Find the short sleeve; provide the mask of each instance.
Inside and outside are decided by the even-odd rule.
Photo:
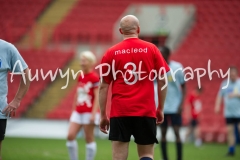
[[[184,72],[182,71],[178,71],[177,74],[179,83],[182,84],[186,83],[185,82],[184,77]],[[183,68],[183,66],[181,65],[179,65],[179,68]]]
[[[98,88],[99,86],[99,76],[96,74],[94,74],[94,76],[92,80],[93,86],[93,88]]]
[[[162,55],[159,50],[155,47],[154,48],[154,56],[155,54],[154,58],[154,62],[155,70],[160,71],[161,71],[160,73],[161,75],[168,72],[170,69],[168,65],[162,56]]]
[[[218,92],[218,96],[223,97],[224,96],[224,92],[226,90],[221,88],[226,85],[224,85],[224,80],[221,84]]]
[[[110,84],[112,82],[113,78],[111,72],[112,74],[111,69],[112,61],[110,57],[109,56],[109,51],[107,51],[103,57],[101,62],[102,74],[101,76],[101,72],[100,75],[101,77],[99,78],[103,78],[106,83]]]
[[[83,78],[81,75],[79,75],[77,81],[77,82],[81,82]]]
[[[14,45],[10,44],[9,50],[11,58],[10,56],[10,68],[11,72],[15,73],[20,72],[21,72],[27,68],[28,68],[28,66],[18,51]]]

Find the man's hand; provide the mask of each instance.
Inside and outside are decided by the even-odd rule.
[[[157,110],[156,113],[157,121],[156,119],[156,124],[160,124],[163,123],[164,119],[164,113],[161,111]]]
[[[180,114],[182,113],[183,109],[183,104],[181,104],[178,109],[177,113]]]
[[[20,106],[20,101],[15,99],[11,101],[8,105],[8,106],[5,107],[2,113],[3,113],[10,116],[11,118],[11,116],[15,116],[16,109]]]
[[[227,96],[230,98],[235,98],[240,97],[240,95],[235,93],[232,93]]]
[[[108,134],[109,126],[110,122],[109,124],[109,118],[108,120],[107,116],[101,116],[100,125],[99,125],[101,132],[106,133],[104,134]]]

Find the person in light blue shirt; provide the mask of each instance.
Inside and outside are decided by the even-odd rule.
[[[222,100],[223,98],[224,106],[224,116],[226,120],[227,127],[228,141],[229,149],[227,155],[228,156],[234,156],[235,150],[235,142],[234,129],[234,125],[238,125],[239,130],[240,132],[240,80],[238,77],[238,69],[235,67],[230,67],[230,81],[227,79],[222,82],[218,95],[216,99],[215,112],[218,113],[220,112],[220,108]],[[221,89],[225,87],[223,86],[227,86],[227,88],[223,89]]]
[[[15,115],[15,111],[19,106],[21,101],[28,89],[30,84],[29,77],[29,72],[27,64],[25,62],[16,48],[12,44],[0,39],[0,160],[1,160],[1,144],[4,139],[5,135],[6,126],[7,120],[7,118]],[[8,72],[12,72],[12,74],[21,74],[22,78],[17,92],[14,99],[8,104],[7,101],[8,87],[8,83],[7,79],[8,75]]]
[[[160,125],[161,129],[161,149],[163,160],[168,160],[167,151],[167,147],[166,136],[168,127],[170,124],[170,120],[176,137],[177,155],[177,160],[182,160],[182,145],[179,132],[181,124],[181,115],[183,103],[186,91],[185,83],[184,78],[184,74],[181,69],[183,69],[183,67],[180,63],[175,61],[169,60],[170,54],[170,50],[169,48],[164,46],[165,47],[160,47],[160,50],[165,60],[168,64],[171,70],[171,71],[167,73],[168,82],[168,86],[164,107],[164,122]],[[157,92],[155,92],[155,96],[157,96]]]

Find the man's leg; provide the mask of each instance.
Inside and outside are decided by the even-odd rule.
[[[140,160],[153,160],[154,150],[154,144],[146,145],[141,145],[137,144],[138,155],[139,155]]]
[[[133,127],[133,119],[135,118],[129,117],[113,117],[115,118],[110,118],[110,125],[109,140],[113,141],[112,142],[112,160],[127,160],[128,154],[128,148],[130,140],[132,133],[131,134]]]
[[[83,125],[78,124],[74,122],[70,122],[70,125],[68,133],[66,146],[67,146],[69,154],[70,160],[78,160],[78,143],[77,145],[76,137],[82,126]]]
[[[2,149],[2,141],[4,140],[5,134],[6,129],[7,121],[6,119],[0,119],[0,160],[2,160],[1,147]]]
[[[86,145],[86,160],[94,160],[95,155],[97,150],[97,146],[94,140],[94,129],[95,125],[93,124],[87,124],[89,125],[85,125],[83,126],[85,135],[85,139],[87,144]]]
[[[197,124],[194,128],[194,134],[195,142],[195,146],[199,147],[200,146],[202,145],[202,141],[200,133],[200,129],[198,125]]]
[[[187,128],[186,134],[185,137],[184,142],[188,141],[188,140],[190,136],[193,132],[194,129],[193,129],[192,125],[189,125]]]
[[[182,144],[179,132],[180,128],[179,126],[173,126],[174,131],[176,139],[176,143],[177,153],[177,160],[182,160]]]
[[[228,153],[227,155],[231,156],[234,155],[235,147],[235,141],[234,128],[234,124],[227,124],[227,136],[228,144],[229,148]]]
[[[0,160],[2,160],[1,150],[2,146],[1,148],[2,144],[2,141],[0,141]]]
[[[167,153],[167,142],[166,137],[168,125],[167,119],[168,121],[167,117],[169,116],[165,115],[164,116],[164,122],[160,125],[161,131],[161,145],[160,149],[161,147],[162,156],[163,160],[168,160]]]
[[[113,160],[127,160],[128,154],[128,152],[129,142],[128,142],[112,141],[112,154]]]
[[[240,121],[237,126],[238,126],[238,127],[239,139],[240,137]]]
[[[171,116],[171,119],[174,132],[176,138],[176,142],[177,156],[177,160],[182,160],[182,144],[180,136],[180,132],[181,120],[181,115],[179,114],[175,114]]]
[[[133,135],[135,139],[135,143],[137,144],[138,155],[140,160],[153,160],[154,152],[154,143],[158,143],[158,141],[156,137],[156,133],[157,129],[156,120],[155,118],[145,117],[140,117],[135,119],[135,123]]]

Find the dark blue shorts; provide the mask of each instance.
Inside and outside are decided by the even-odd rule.
[[[226,118],[226,124],[239,124],[240,122],[240,118]]]
[[[161,125],[162,127],[166,127],[170,125],[175,126],[181,126],[182,124],[182,119],[181,114],[164,114],[164,121]]]

